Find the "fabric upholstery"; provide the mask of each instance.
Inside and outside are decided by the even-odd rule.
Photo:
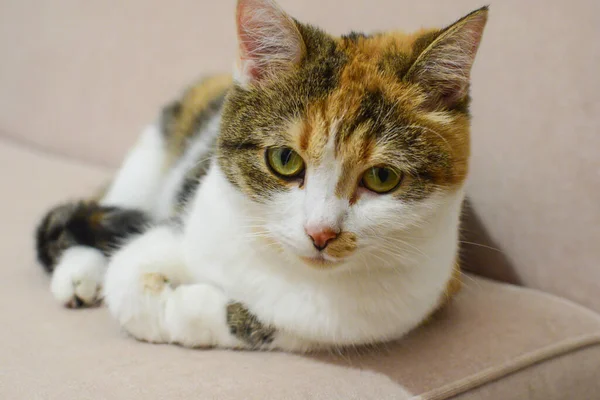
[[[429,323],[402,341],[336,355],[301,355],[186,349],[170,346],[139,343],[121,333],[104,308],[74,311],[61,308],[51,297],[48,287],[49,280],[33,259],[33,226],[49,204],[86,193],[110,175],[110,170],[0,142],[0,178],[6,189],[0,214],[2,238],[0,250],[4,260],[0,285],[0,317],[3,327],[0,338],[0,399],[39,399],[119,398],[152,400],[168,398],[187,399],[204,398],[227,399],[401,399],[400,383],[425,399],[442,399],[454,394],[470,400],[471,392],[496,395],[484,398],[508,400],[524,399],[535,388],[537,399],[590,399],[589,394],[600,392],[600,383],[590,371],[600,371],[600,316],[574,303],[537,291],[466,276],[464,289],[452,303]],[[507,378],[510,386],[501,383]]]
[[[600,348],[597,346],[592,349],[586,348],[568,355],[555,358],[540,364],[533,365],[523,372],[506,376],[502,379],[491,382],[455,397],[456,400],[509,399],[545,400],[554,398],[590,400],[598,398],[598,388],[588,384],[597,376],[598,368],[597,364],[600,357]]]

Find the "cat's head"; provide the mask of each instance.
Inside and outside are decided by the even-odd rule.
[[[270,0],[239,0],[237,10],[239,53],[235,85],[225,103],[218,149],[219,165],[229,181],[252,200],[258,215],[250,215],[249,220],[260,224],[264,232],[288,253],[300,257],[309,265],[322,268],[335,266],[374,249],[383,253],[398,253],[403,234],[410,235],[414,228],[426,224],[439,211],[459,207],[469,159],[469,88],[470,72],[487,18],[487,7],[477,10],[444,29],[425,30],[412,34],[395,32],[366,35],[354,33],[340,37],[331,36],[316,28],[297,22]]]

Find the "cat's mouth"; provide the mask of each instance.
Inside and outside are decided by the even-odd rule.
[[[317,254],[319,255],[309,257],[305,256],[299,256],[303,261],[312,267],[320,269],[325,269],[332,268],[337,265],[341,263],[341,260],[337,260],[329,258],[327,258],[322,254]]]

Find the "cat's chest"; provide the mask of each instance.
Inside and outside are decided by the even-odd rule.
[[[378,276],[332,277],[328,279],[302,277],[284,272],[285,262],[276,270],[263,268],[265,260],[258,257],[247,257],[242,264],[216,265],[198,272],[197,279],[207,279],[221,287],[233,300],[242,302],[262,321],[295,333],[303,337],[321,342],[354,343],[376,339],[385,340],[397,337],[416,326],[434,306],[433,300],[440,297],[434,285],[408,285],[399,278],[390,275]]]
[[[281,328],[307,339],[322,342],[334,342],[338,344],[386,340],[400,336],[418,324],[435,305],[433,300],[440,297],[434,284],[426,284],[421,287],[407,282],[427,282],[408,275],[404,281],[398,274],[371,275],[363,274],[340,277],[330,276],[324,280],[310,274],[305,275],[286,272],[286,268],[297,268],[302,266],[289,264],[285,259],[276,260],[266,258],[241,246],[230,250],[228,255],[193,252],[189,258],[196,281],[209,282],[223,289],[230,299],[244,303],[261,321]],[[212,247],[217,249],[218,243],[214,242]]]

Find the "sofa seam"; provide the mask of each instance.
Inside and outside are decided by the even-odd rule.
[[[500,366],[495,366],[487,368],[479,372],[424,393],[420,395],[419,400],[444,400],[480,387],[535,365],[590,347],[600,345],[600,332],[583,335],[561,341],[534,351],[528,352],[516,357]]]

